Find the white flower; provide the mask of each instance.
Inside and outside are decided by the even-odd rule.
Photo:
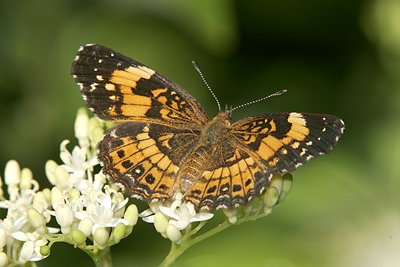
[[[24,242],[21,250],[20,255],[19,261],[20,263],[24,263],[28,261],[38,261],[43,259],[49,255],[45,256],[44,256],[40,254],[40,248],[48,243],[48,240],[35,231],[36,232],[28,233],[21,233],[23,232],[16,233],[12,236],[16,239]]]
[[[66,171],[73,174],[76,178],[80,179],[84,178],[85,174],[87,170],[92,170],[92,167],[98,164],[97,157],[93,156],[87,159],[88,151],[87,147],[80,148],[79,146],[75,146],[72,151],[72,153],[69,152],[66,147],[70,140],[64,140],[60,146],[60,157],[64,163],[62,166]]]
[[[181,202],[182,196],[179,192],[174,198],[175,200],[168,206],[169,202],[156,202],[150,204],[150,209],[146,210],[140,214],[144,221],[150,223],[155,223],[155,213],[160,212],[166,216],[168,220],[168,224],[174,225],[178,230],[182,230],[186,228],[190,223],[195,222],[205,221],[211,219],[215,214],[205,212],[201,212],[197,213],[192,203]]]
[[[93,222],[92,231],[93,235],[97,228],[112,227],[116,227],[118,223],[122,222],[125,225],[129,225],[129,221],[121,218],[115,214],[121,209],[124,209],[125,205],[127,204],[128,200],[127,198],[120,202],[114,201],[110,194],[102,193],[95,197],[97,198],[86,203],[86,210],[77,211],[74,215],[77,219],[82,220],[88,218]]]
[[[178,206],[174,208],[175,207],[167,207],[161,206],[160,211],[172,219],[168,222],[171,224],[174,224],[178,230],[182,230],[186,228],[191,222],[195,222],[204,221],[211,219],[214,215],[212,213],[208,213],[204,212],[196,213],[192,204],[190,203],[183,203]]]

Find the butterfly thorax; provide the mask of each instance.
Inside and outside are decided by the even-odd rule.
[[[208,146],[212,146],[226,139],[227,133],[231,124],[230,117],[230,112],[226,111],[225,112],[221,112],[216,116],[215,116],[213,120],[207,123],[204,128],[201,132],[200,139],[200,145]]]

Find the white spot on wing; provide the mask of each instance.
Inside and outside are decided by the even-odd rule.
[[[116,136],[116,131],[114,128],[110,133],[109,135],[114,138],[118,138],[117,134]]]
[[[91,89],[90,92],[94,91],[95,89],[96,91],[96,87],[100,84],[96,83],[91,83],[93,84],[90,84]]]
[[[296,124],[304,126],[306,125],[306,120],[305,120],[303,115],[299,113],[293,112],[291,112],[287,120],[289,123]]]
[[[298,163],[293,167],[297,168],[302,165],[304,164],[300,162]]]

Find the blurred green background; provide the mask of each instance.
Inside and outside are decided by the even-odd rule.
[[[218,112],[215,102],[191,64],[191,60],[196,60],[221,103],[236,106],[285,88],[289,93],[234,111],[233,121],[249,116],[277,111],[294,111],[332,114],[341,117],[346,122],[346,131],[339,144],[329,155],[314,160],[294,172],[294,185],[285,202],[277,206],[271,216],[231,228],[191,248],[179,258],[174,266],[273,266],[282,267],[305,266],[400,266],[400,42],[400,0],[353,1],[287,0],[280,1],[188,0],[153,1],[141,0],[92,1],[88,0],[63,1],[59,0],[17,1],[0,1],[0,173],[9,159],[17,159],[22,167],[30,167],[43,188],[48,186],[44,173],[44,165],[47,159],[59,160],[59,145],[63,139],[73,139],[73,125],[77,109],[84,105],[77,86],[70,74],[70,67],[79,46],[89,43],[102,44],[150,66],[182,86],[200,102],[212,117]],[[132,235],[112,248],[114,266],[157,266],[169,252],[169,242],[156,233],[152,225],[139,221]],[[92,266],[91,261],[85,254],[69,245],[56,244],[49,259],[39,262],[39,266]]]

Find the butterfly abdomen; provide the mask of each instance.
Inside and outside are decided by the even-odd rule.
[[[179,175],[180,179],[180,186],[182,191],[185,192],[193,186],[201,176],[205,169],[208,162],[209,162],[210,148],[205,147],[201,146],[195,150],[191,153],[188,159],[184,164]]]

